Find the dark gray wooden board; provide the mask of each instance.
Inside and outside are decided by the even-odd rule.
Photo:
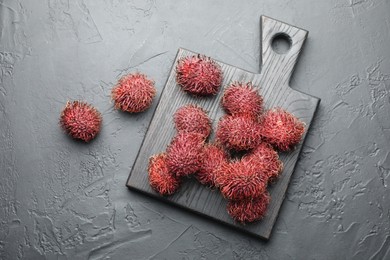
[[[223,74],[223,82],[221,90],[215,97],[194,97],[184,92],[176,83],[176,75],[175,68],[179,58],[197,54],[180,48],[154,114],[128,179],[127,186],[132,189],[139,191],[200,214],[204,215],[262,238],[269,239],[271,232],[284,198],[291,176],[293,172],[306,135],[320,100],[316,98],[294,90],[289,87],[290,78],[308,32],[298,28],[262,15],[261,20],[262,59],[261,74],[252,73],[218,61],[222,68]],[[233,221],[226,211],[227,201],[223,198],[218,190],[213,190],[201,185],[193,179],[185,179],[177,194],[167,197],[163,197],[150,188],[147,171],[150,156],[164,151],[176,133],[173,123],[173,115],[178,108],[189,103],[198,105],[207,110],[210,117],[213,121],[213,129],[215,129],[219,118],[225,114],[220,105],[220,100],[223,93],[223,88],[233,81],[252,82],[259,90],[260,94],[264,97],[266,109],[278,106],[287,110],[306,123],[306,131],[303,139],[293,152],[279,154],[284,164],[284,170],[276,183],[269,187],[271,202],[268,208],[266,216],[260,221],[244,225]],[[279,35],[287,36],[290,40],[291,46],[287,53],[279,54],[274,51],[271,45],[272,40]],[[213,133],[209,140],[215,139]]]

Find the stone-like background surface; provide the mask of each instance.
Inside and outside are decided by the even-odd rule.
[[[319,1],[307,0],[219,1],[87,0],[52,0],[38,1],[0,0],[0,259],[390,259],[390,0],[337,0]],[[160,94],[178,48],[184,47],[251,71],[258,71],[259,57],[259,18],[261,13],[310,30],[309,36],[291,83],[293,88],[321,98],[322,102],[304,148],[270,241],[265,242],[211,221],[128,190],[125,183],[157,102],[145,113],[133,116],[115,111],[110,100],[110,89],[121,75],[139,70],[154,78]],[[103,129],[97,139],[88,145],[70,140],[58,126],[59,114],[68,99],[82,99],[94,104],[104,115]]]

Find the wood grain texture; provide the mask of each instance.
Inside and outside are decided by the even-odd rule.
[[[307,31],[298,28],[262,15],[261,22],[262,70],[260,74],[252,73],[218,61],[221,66],[224,76],[221,90],[216,96],[203,98],[195,97],[184,92],[176,83],[176,77],[175,66],[180,58],[196,54],[184,49],[179,49],[177,56],[146,134],[127,182],[128,187],[209,217],[265,239],[269,238],[280,208],[284,199],[287,188],[308,130],[319,102],[319,99],[294,90],[289,87],[289,81],[307,35]],[[213,129],[215,129],[219,118],[225,114],[220,105],[220,100],[223,93],[223,88],[234,81],[251,81],[259,90],[260,94],[264,97],[266,109],[277,106],[285,109],[292,113],[306,123],[306,131],[302,141],[293,152],[279,154],[285,167],[278,181],[270,187],[271,201],[266,215],[263,220],[253,223],[244,225],[234,222],[228,214],[226,210],[227,201],[222,197],[219,191],[210,189],[201,185],[193,179],[185,180],[177,194],[164,198],[150,188],[147,171],[150,156],[164,151],[176,133],[173,122],[173,114],[180,107],[189,103],[198,105],[207,110],[210,117],[213,121]],[[291,38],[291,47],[287,53],[279,54],[274,51],[271,46],[272,39],[279,34],[285,34]],[[209,140],[215,139],[213,133]]]

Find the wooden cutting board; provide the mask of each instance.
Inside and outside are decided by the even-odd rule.
[[[188,50],[179,49],[177,56],[144,139],[127,182],[128,187],[154,197],[216,220],[265,239],[269,239],[272,229],[285,196],[286,191],[300,153],[304,139],[307,133],[320,100],[315,97],[294,90],[289,87],[289,81],[307,35],[307,31],[267,17],[262,15],[261,20],[262,59],[261,74],[252,73],[236,67],[217,61],[221,65],[223,73],[223,84],[218,95],[211,97],[194,97],[181,90],[176,83],[176,74],[175,69],[177,62],[180,58],[196,54]],[[268,208],[266,216],[260,221],[244,225],[233,221],[226,211],[227,201],[223,198],[218,190],[213,190],[201,185],[195,179],[186,179],[177,193],[168,197],[163,197],[151,189],[148,180],[147,168],[150,156],[164,151],[176,133],[173,122],[173,114],[180,107],[189,103],[196,104],[207,110],[210,117],[213,121],[213,129],[215,130],[219,118],[225,114],[220,105],[220,100],[223,93],[223,87],[234,81],[251,82],[259,88],[259,92],[264,97],[266,109],[278,106],[283,108],[292,113],[307,124],[306,131],[302,141],[293,152],[279,154],[284,164],[284,169],[278,181],[269,188],[271,196],[271,202]],[[283,54],[276,53],[271,44],[275,37],[283,37],[288,38],[291,44],[289,50]],[[209,140],[214,140],[213,134]]]

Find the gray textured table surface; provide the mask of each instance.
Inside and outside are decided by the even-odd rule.
[[[273,1],[168,1],[124,1],[60,0],[34,1],[0,0],[0,203],[0,259],[11,259],[261,259],[390,259],[390,99],[390,0]],[[110,100],[110,89],[121,75],[138,70],[154,78],[160,94],[178,47],[184,47],[251,71],[258,71],[259,57],[259,18],[261,13],[309,30],[309,36],[291,83],[293,88],[322,98],[320,107],[304,148],[270,241],[265,242],[211,221],[128,190],[125,183],[156,105],[146,113],[134,116],[115,111]],[[68,99],[82,99],[92,103],[104,114],[103,132],[89,145],[73,141],[62,132],[58,125],[59,113]]]

